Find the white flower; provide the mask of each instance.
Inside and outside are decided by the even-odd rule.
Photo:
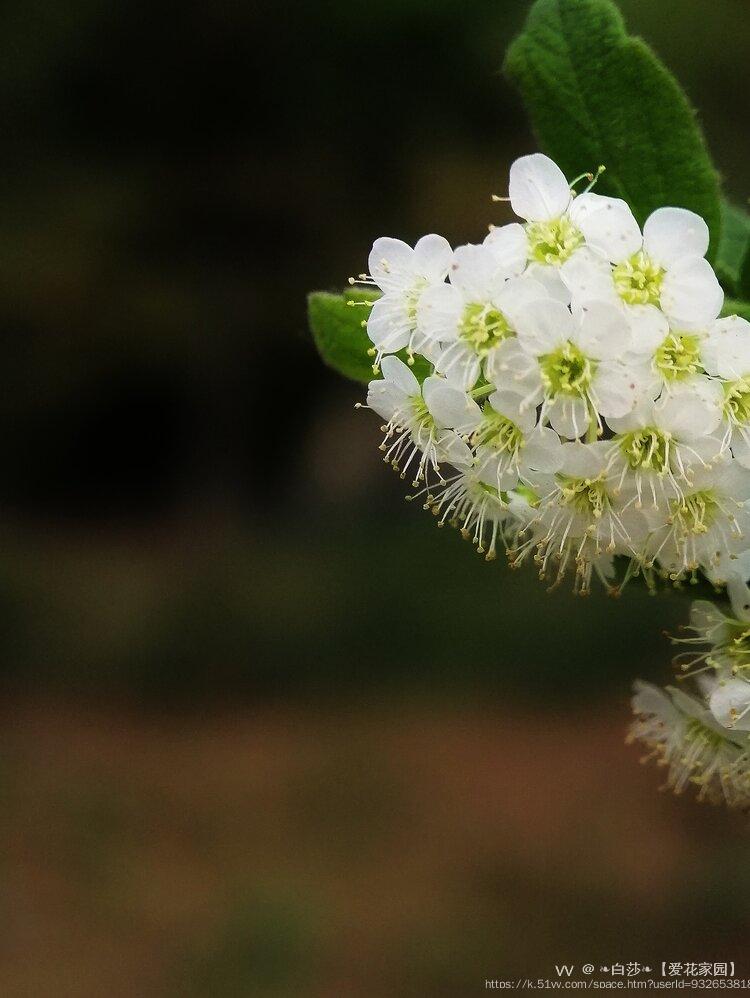
[[[728,730],[718,723],[710,711],[697,699],[671,687],[661,690],[649,684],[637,682],[632,703],[633,711],[636,716],[629,733],[629,741],[640,740],[650,750],[646,759],[656,759],[658,764],[667,769],[666,785],[679,795],[691,784],[698,788],[698,799],[739,808],[750,805],[750,755],[739,734]]]
[[[750,680],[743,677],[734,677],[724,674],[717,677],[713,690],[709,696],[709,708],[718,722],[727,729],[739,731],[750,731]]]
[[[734,578],[727,587],[731,606],[726,610],[707,600],[694,601],[691,608],[689,625],[681,629],[689,633],[690,637],[672,637],[673,644],[690,646],[690,650],[680,652],[673,661],[685,676],[701,675],[712,671],[726,678],[737,678],[746,683],[750,682],[750,590],[746,582]],[[699,651],[694,649],[700,646],[708,646]]]
[[[749,328],[745,331],[733,326],[738,317],[717,320],[704,329],[686,330],[678,328],[667,328],[667,318],[663,317],[663,338],[652,348],[628,358],[628,364],[636,368],[643,363],[649,372],[640,379],[649,384],[644,394],[653,399],[680,389],[689,389],[705,394],[710,383],[709,375],[725,377],[720,371],[737,369],[741,352],[747,356],[748,362],[746,369],[750,373],[750,350],[743,348],[741,336],[724,336],[725,332],[739,333],[744,332],[750,333],[750,323],[745,323]]]
[[[579,219],[590,207],[587,203],[588,194],[576,197],[563,173],[553,161],[544,155],[536,153],[519,158],[511,165],[509,181],[509,199],[514,213],[527,222],[522,231],[525,235],[525,254],[528,260],[528,274],[546,286],[551,296],[567,304],[570,300],[570,293],[560,277],[560,267],[584,245],[584,236],[579,225]],[[522,227],[514,224],[492,229],[486,243],[519,246],[521,237],[517,230]]]
[[[636,221],[624,203],[611,198],[609,208],[579,217],[578,222],[587,245],[562,265],[561,276],[575,300],[598,299],[620,303],[627,313],[633,330],[632,350],[651,353],[667,335],[667,319],[674,330],[686,331],[704,328],[718,316],[723,303],[723,292],[709,263],[704,259],[709,243],[708,229],[703,219],[686,209],[668,207],[657,209],[646,221],[642,236]]]
[[[712,388],[703,393],[684,389],[673,393],[658,401],[642,401],[628,416],[609,419],[609,425],[616,435],[609,444],[609,471],[616,484],[616,490],[632,497],[638,507],[650,499],[654,509],[664,509],[667,502],[681,496],[692,487],[694,467],[706,469],[718,458],[722,450],[721,440],[714,435],[720,419],[720,412]]]
[[[588,444],[574,442],[563,445],[563,459],[561,469],[556,475],[537,479],[536,490],[539,499],[535,516],[528,525],[529,536],[514,553],[513,561],[520,564],[533,547],[537,553],[535,559],[540,568],[540,579],[553,578],[553,586],[561,581],[569,569],[574,570],[575,580],[574,587],[581,593],[589,593],[592,573],[596,572],[608,586],[602,566],[608,566],[612,555],[619,552],[639,561],[649,533],[649,526],[644,516],[633,508],[625,508],[608,483],[607,476],[607,444],[602,442]]]
[[[732,316],[718,320],[712,325],[703,338],[701,345],[702,364],[709,374],[721,380],[721,410],[724,429],[724,445],[730,446],[734,457],[745,467],[750,468],[750,323],[738,316]]]
[[[729,579],[718,577],[722,566],[726,566],[726,559],[718,559],[717,554],[738,554],[747,547],[750,536],[750,510],[747,505],[750,494],[750,473],[735,462],[717,462],[713,468],[696,468],[693,472],[690,487],[682,490],[681,496],[668,500],[668,515],[666,524],[653,531],[651,560],[657,560],[674,582],[700,569],[720,583]],[[661,519],[661,509],[656,516]]]
[[[439,235],[431,234],[421,238],[413,249],[401,240],[385,237],[375,240],[369,256],[369,268],[372,282],[383,291],[383,296],[372,305],[367,324],[367,332],[377,351],[377,364],[383,355],[394,353],[405,348],[412,352],[420,348],[419,335],[417,331],[417,308],[423,292],[431,286],[444,281],[451,263],[452,251],[449,242]]]
[[[717,320],[703,329],[683,330],[671,327],[648,357],[635,355],[630,362],[636,366],[642,362],[648,365],[651,375],[648,393],[653,399],[677,389],[690,389],[705,395],[710,376],[732,384],[725,389],[728,400],[728,421],[734,421],[742,404],[743,383],[750,375],[750,323],[735,315]]]
[[[456,249],[449,271],[450,283],[435,284],[422,294],[418,309],[418,330],[431,345],[436,368],[458,387],[468,389],[475,385],[492,354],[505,339],[514,335],[517,310],[532,300],[546,297],[546,291],[540,284],[528,278],[516,276],[517,260],[502,260],[488,245],[467,245]]]
[[[385,356],[382,362],[383,378],[369,382],[367,405],[387,421],[383,429],[386,435],[381,447],[385,453],[384,460],[405,476],[414,461],[414,486],[418,485],[430,467],[440,479],[440,464],[444,462],[456,465],[470,464],[472,460],[471,450],[454,430],[446,428],[434,415],[433,408],[439,406],[445,387],[443,379],[429,376],[421,386],[408,366],[394,356]]]
[[[507,496],[485,481],[474,467],[462,469],[444,481],[437,487],[429,489],[423,508],[430,510],[438,519],[438,525],[443,527],[446,523],[459,529],[464,538],[472,541],[479,554],[483,554],[488,562],[495,559],[498,540],[506,547],[505,524],[514,517]]]
[[[501,492],[508,492],[537,472],[555,472],[560,468],[562,461],[562,445],[557,433],[538,423],[536,410],[523,407],[521,397],[510,391],[493,391],[481,407],[470,395],[452,386],[447,381],[430,380],[430,411],[440,426],[454,429],[469,441],[475,452],[475,467],[477,476]]]
[[[488,363],[487,371],[490,381],[498,387],[508,388],[523,396],[525,406],[542,405],[542,416],[562,437],[573,438],[581,436],[593,426],[598,430],[601,426],[600,417],[622,417],[632,410],[642,392],[636,374],[618,359],[628,348],[630,334],[627,322],[615,307],[601,302],[590,302],[573,314],[559,301],[539,300],[520,308],[517,315],[517,339],[502,343]]]
[[[476,450],[476,463],[480,477],[501,491],[515,489],[519,482],[529,483],[535,472],[554,473],[560,469],[563,459],[563,448],[557,433],[538,423],[536,409],[523,406],[523,398],[511,391],[494,391],[483,405],[480,422],[474,427],[471,441]]]

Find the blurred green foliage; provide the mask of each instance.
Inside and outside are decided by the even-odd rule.
[[[721,224],[718,178],[690,105],[674,77],[643,41],[629,35],[613,0],[535,0],[522,32],[508,50],[504,69],[520,89],[542,147],[570,178],[604,164],[599,191],[625,199],[642,225],[654,210],[669,204],[693,210],[705,219],[711,233],[710,260],[718,247]]]

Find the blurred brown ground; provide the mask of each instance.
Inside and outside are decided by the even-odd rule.
[[[229,709],[202,714],[152,717],[21,701],[2,712],[2,779],[3,932],[0,995],[54,998],[203,995],[328,996],[467,995],[483,991],[483,977],[549,976],[555,962],[742,959],[747,948],[747,872],[738,878],[734,855],[748,852],[745,821],[655,793],[659,774],[636,765],[637,751],[623,747],[623,716],[600,708],[565,717],[544,709],[426,709],[414,703],[335,710]]]

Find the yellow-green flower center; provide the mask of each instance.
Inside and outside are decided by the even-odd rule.
[[[622,300],[630,305],[659,304],[662,282],[665,271],[652,261],[644,251],[640,251],[613,268],[613,278],[616,290]]]
[[[610,501],[604,482],[601,478],[578,478],[560,475],[558,479],[562,495],[563,501],[588,519],[598,520],[609,507]]]
[[[540,372],[547,394],[552,397],[559,395],[573,397],[586,398],[595,370],[595,363],[588,359],[576,345],[569,341],[553,353],[540,357]]]
[[[529,258],[534,262],[549,265],[559,265],[565,262],[584,241],[584,236],[566,215],[554,220],[533,222],[528,224],[526,228],[529,245]]]
[[[703,490],[685,496],[681,499],[670,500],[670,519],[683,535],[701,535],[706,533],[714,521],[716,513],[719,508],[718,502],[712,492],[708,490]]]
[[[724,398],[723,406],[725,415],[731,422],[746,423],[750,420],[750,375],[732,382],[727,382],[723,384]]]
[[[410,398],[413,418],[420,430],[432,430],[436,428],[434,419],[424,399],[421,395],[416,395]]]
[[[524,439],[523,433],[513,421],[497,412],[486,402],[483,411],[483,422],[473,436],[473,442],[475,446],[486,445],[498,452],[515,456],[523,445]]]
[[[494,306],[487,304],[468,304],[465,309],[461,320],[460,335],[479,356],[485,356],[504,339],[512,335],[512,330],[504,314]]]
[[[694,334],[675,332],[671,332],[656,350],[655,357],[655,366],[665,380],[674,382],[683,381],[694,375],[703,373],[703,368],[700,357],[700,338]]]
[[[653,426],[633,431],[623,435],[620,441],[621,450],[632,469],[651,471],[661,474],[669,468],[669,451],[671,439],[670,434],[661,431]]]
[[[750,672],[750,628],[744,623],[737,621],[731,625],[734,636],[718,649],[725,653],[732,663],[732,674],[737,675],[744,675]]]
[[[419,301],[423,292],[427,287],[429,282],[423,278],[418,278],[414,285],[405,293],[405,303],[407,320],[412,327],[416,327],[417,321],[417,312]]]
[[[697,743],[715,752],[719,750],[725,743],[727,739],[723,738],[719,733],[709,728],[698,719],[690,717],[686,721],[684,737],[686,746],[690,746]],[[697,772],[694,778],[696,782],[700,782],[700,773]]]

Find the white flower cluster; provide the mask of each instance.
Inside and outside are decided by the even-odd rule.
[[[699,799],[740,808],[750,807],[750,590],[746,584],[734,580],[728,585],[732,611],[725,613],[710,601],[695,601],[691,611],[690,637],[674,639],[678,643],[697,647],[676,656],[683,677],[694,681],[695,693],[691,695],[673,687],[661,690],[644,683],[637,683],[632,705],[636,718],[631,728],[630,739],[644,742],[653,758],[667,768],[667,786],[679,794],[689,785],[697,786]]]
[[[532,556],[542,576],[555,585],[570,571],[576,591],[588,593],[594,572],[611,588],[640,572],[652,586],[658,573],[677,582],[702,570],[716,584],[738,577],[737,559],[750,543],[750,323],[736,316],[720,318],[724,294],[706,257],[710,237],[705,222],[691,211],[667,206],[652,213],[641,230],[626,202],[585,190],[578,194],[550,158],[536,154],[517,159],[510,170],[509,201],[520,222],[492,228],[482,243],[453,248],[439,235],[425,235],[413,248],[396,238],[378,238],[372,249],[365,281],[381,289],[366,323],[378,375],[369,385],[367,404],[385,421],[384,458],[411,479],[438,520],[458,526],[489,559],[503,545],[513,566]],[[615,579],[614,554],[628,558],[622,580]]]

